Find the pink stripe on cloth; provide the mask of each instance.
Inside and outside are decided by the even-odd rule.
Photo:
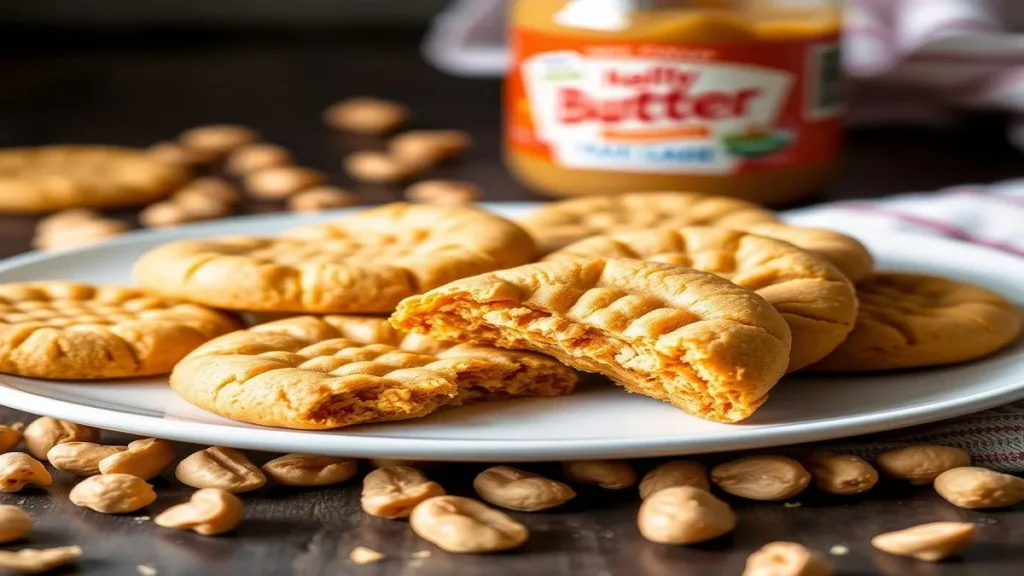
[[[871,213],[887,217],[931,230],[943,236],[1024,257],[1024,250],[1004,243],[990,240],[977,236],[963,229],[945,222],[915,215],[866,203],[851,202],[839,205],[841,208],[864,213]]]

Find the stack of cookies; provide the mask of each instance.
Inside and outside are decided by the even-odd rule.
[[[190,403],[229,418],[257,424],[302,429],[324,429],[418,417],[473,402],[532,396],[564,396],[574,391],[577,370],[603,374],[627,390],[670,403],[693,416],[731,424],[753,415],[785,373],[895,370],[964,362],[996,352],[1019,336],[1023,319],[1014,305],[988,290],[937,277],[875,271],[872,257],[858,241],[833,231],[792,227],[779,223],[772,212],[739,200],[676,192],[576,198],[548,205],[517,224],[473,207],[396,204],[367,209],[328,223],[296,228],[279,237],[246,236],[180,241],[161,246],[140,257],[133,273],[142,291],[49,283],[0,288],[0,371],[42,378],[110,378],[170,372],[170,386]],[[236,318],[247,316],[269,321],[243,328]]]

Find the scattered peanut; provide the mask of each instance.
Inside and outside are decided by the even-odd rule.
[[[484,553],[513,549],[523,544],[529,537],[528,528],[507,515],[473,499],[455,496],[435,496],[422,502],[414,508],[410,516],[410,526],[417,535],[443,549],[455,553]]]
[[[149,205],[140,211],[139,216],[139,221],[143,226],[151,228],[166,228],[173,227],[196,220],[190,217],[186,209],[174,202],[168,200],[154,203]]]
[[[296,212],[316,212],[329,209],[356,206],[361,203],[357,196],[337,187],[331,186],[317,186],[298,193],[287,200],[289,209]]]
[[[239,148],[230,154],[225,165],[227,171],[238,176],[243,176],[266,168],[289,165],[293,160],[292,154],[285,148],[276,144],[262,143],[254,143]]]
[[[0,544],[11,542],[24,538],[31,533],[33,526],[33,522],[31,517],[19,507],[11,505],[0,505]]]
[[[973,524],[958,522],[936,522],[916,526],[902,530],[881,534],[870,540],[873,547],[888,553],[901,556],[909,556],[919,560],[933,562],[941,560],[962,550],[973,542],[975,529]]]
[[[418,130],[403,133],[392,138],[388,145],[388,151],[392,156],[414,165],[424,167],[434,165],[462,155],[471,144],[471,137],[465,132],[454,130]]]
[[[126,450],[126,446],[107,446],[90,442],[67,442],[56,445],[48,451],[47,458],[51,465],[59,470],[80,476],[88,476],[100,474],[99,462],[106,457]]]
[[[444,495],[446,491],[438,484],[431,481],[419,470],[405,466],[386,466],[370,472],[364,479],[361,500],[361,504],[364,511],[371,515],[391,519],[408,517],[415,506],[431,497]]]
[[[405,192],[405,198],[412,202],[441,205],[452,205],[469,204],[477,201],[482,197],[479,187],[471,183],[466,182],[443,180],[425,180],[412,185]]]
[[[674,460],[662,464],[650,470],[642,479],[639,486],[640,499],[645,499],[659,490],[676,486],[690,486],[710,492],[710,484],[706,467],[698,462],[682,460]]]
[[[948,470],[939,475],[934,482],[935,490],[946,500],[959,507],[971,509],[984,508],[995,508],[1012,506],[1024,500],[1024,479],[980,467],[960,467]]]
[[[156,498],[156,493],[151,485],[138,477],[126,474],[103,474],[89,477],[72,488],[69,495],[71,502],[77,506],[89,508],[100,513],[115,514],[134,512],[154,502]]]
[[[274,459],[266,463],[262,468],[267,478],[281,484],[291,486],[321,486],[339,483],[351,478],[358,471],[358,464],[356,460],[349,458],[301,454],[289,454]]]
[[[35,230],[36,234],[40,236],[44,236],[70,226],[84,222],[96,220],[103,217],[97,210],[82,208],[68,209],[57,212],[43,218],[37,223]]]
[[[791,542],[771,542],[753,553],[747,558],[743,576],[830,576],[834,573],[831,565],[822,554],[807,548],[800,544]]]
[[[179,136],[179,142],[188,149],[220,156],[240,147],[258,140],[259,136],[255,131],[244,126],[224,124],[217,124],[197,127],[187,130]]]
[[[736,517],[728,504],[718,499],[707,491],[690,486],[674,486],[657,491],[644,500],[640,507],[637,522],[640,532],[646,539],[656,543],[671,544],[691,544],[710,540],[730,532],[736,527]]]
[[[483,500],[501,507],[519,511],[541,511],[558,506],[576,497],[575,491],[567,485],[527,471],[508,466],[495,466],[482,471],[474,480],[473,487]]]
[[[392,132],[408,122],[409,114],[408,108],[401,104],[381,99],[365,97],[358,97],[344,100],[336,103],[324,110],[323,121],[329,126],[335,129],[364,134],[383,134]]]
[[[37,574],[49,571],[65,565],[82,555],[82,549],[77,546],[69,546],[46,549],[24,549],[16,551],[0,551],[0,569],[22,574]]]
[[[0,456],[0,492],[18,492],[27,485],[31,484],[41,487],[52,485],[52,476],[39,461],[22,452],[8,452]]]
[[[46,460],[46,455],[52,447],[60,443],[69,442],[96,442],[99,438],[99,431],[94,428],[49,417],[42,417],[31,422],[23,432],[25,446],[28,452],[40,460]]]
[[[188,148],[177,142],[163,141],[154,144],[149,147],[148,152],[155,157],[167,163],[187,167],[192,167],[210,163],[216,160],[216,155],[206,151],[202,151]]]
[[[129,226],[124,222],[114,219],[99,218],[74,222],[64,227],[58,228],[33,238],[32,245],[36,248],[42,250],[67,250],[99,243],[120,235],[128,230]]]
[[[154,518],[154,522],[160,526],[170,528],[189,529],[201,535],[210,536],[228,532],[236,528],[242,521],[244,514],[244,506],[241,500],[233,494],[224,490],[214,488],[200,489],[192,494],[188,502],[171,507]]]
[[[890,477],[909,481],[912,485],[922,485],[930,483],[941,473],[953,468],[970,466],[970,456],[965,450],[953,447],[932,445],[916,445],[896,449],[885,452],[876,457],[876,463],[881,472]]]
[[[249,174],[245,177],[245,185],[250,194],[255,198],[265,200],[283,200],[301,191],[321,184],[326,180],[326,176],[320,171],[310,168],[294,166],[278,166],[266,168]]]
[[[158,476],[173,463],[176,457],[173,446],[170,442],[160,439],[150,438],[132,441],[128,445],[126,450],[109,455],[98,462],[98,468],[102,474],[127,474],[147,480]]]
[[[10,426],[0,425],[0,453],[13,450],[22,440],[23,435],[22,431],[24,427],[21,423],[16,423]]]
[[[808,486],[811,476],[800,463],[788,457],[765,455],[754,455],[716,466],[711,471],[711,480],[724,491],[737,496],[757,500],[767,500],[771,501],[787,499],[800,493]]]
[[[239,203],[241,198],[237,189],[225,180],[214,177],[205,177],[191,181],[174,194],[172,198],[175,202],[187,208],[191,202],[200,202],[195,197],[200,198],[208,202],[212,201],[225,206],[232,206]]]
[[[393,183],[409,179],[420,169],[416,166],[405,162],[393,156],[380,152],[367,150],[353,153],[344,160],[344,169],[351,177],[362,182],[375,183]]]
[[[351,551],[349,555],[349,560],[355,564],[360,565],[366,565],[380,561],[386,558],[386,556],[378,551],[364,546],[358,546]]]
[[[222,447],[212,447],[194,453],[181,461],[174,472],[178,480],[187,485],[197,488],[219,488],[232,493],[248,492],[262,487],[266,482],[266,478],[261,470],[249,461],[244,454],[234,449]]]
[[[878,473],[868,462],[854,455],[836,454],[825,452],[817,452],[810,455],[805,462],[816,487],[825,492],[833,494],[846,495],[862,493],[872,488],[878,481]]]
[[[630,462],[619,460],[584,460],[566,462],[562,464],[563,472],[570,481],[583,484],[595,484],[602,488],[615,490],[628,488],[637,482],[637,474]]]

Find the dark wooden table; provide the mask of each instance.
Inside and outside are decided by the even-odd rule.
[[[972,512],[954,508],[928,490],[885,483],[865,497],[833,498],[809,491],[793,500],[801,506],[733,501],[741,520],[734,535],[704,546],[672,547],[648,543],[636,532],[636,491],[581,490],[581,496],[562,511],[537,514],[513,514],[528,525],[533,536],[520,552],[487,556],[458,556],[445,553],[418,539],[405,524],[368,517],[358,509],[358,481],[332,488],[300,490],[270,486],[245,496],[248,520],[233,535],[211,538],[158,528],[147,519],[190,493],[168,473],[155,481],[161,499],[138,515],[106,516],[72,506],[66,495],[75,480],[59,472],[51,489],[0,495],[0,502],[24,506],[38,522],[30,546],[81,545],[86,554],[78,566],[61,572],[118,575],[150,572],[139,565],[154,567],[160,575],[234,574],[501,575],[572,574],[582,576],[690,576],[739,575],[746,555],[769,540],[794,540],[825,552],[838,543],[849,547],[849,555],[831,556],[840,574],[939,575],[1024,574],[1024,509]],[[395,30],[276,32],[145,31],[130,33],[81,33],[69,30],[0,30],[0,146],[20,146],[59,142],[94,142],[141,145],[172,137],[186,127],[213,122],[238,122],[258,128],[266,138],[292,148],[302,163],[329,171],[334,180],[375,203],[398,198],[398,188],[358,186],[342,176],[339,162],[345,151],[376,142],[342,137],[324,130],[317,117],[325,104],[350,95],[369,94],[405,101],[415,109],[417,126],[465,128],[477,139],[468,160],[433,175],[471,180],[483,186],[489,200],[518,200],[535,198],[509,178],[500,164],[499,82],[448,78],[421,63],[416,53],[416,32]],[[1024,159],[1003,140],[1001,119],[988,116],[946,129],[894,128],[851,132],[848,159],[842,178],[822,199],[859,198],[1021,176]],[[978,522],[979,542],[960,559],[932,566],[874,552],[867,541],[881,532],[939,519]],[[0,257],[26,251],[35,219],[0,215]],[[470,480],[480,465],[451,464],[432,472],[452,493],[471,495]],[[360,567],[347,561],[350,550],[361,544],[386,553],[387,561]],[[28,421],[28,415],[0,407],[0,422]],[[243,212],[279,210],[281,206],[247,203]],[[125,438],[110,432],[103,441],[124,443]],[[419,549],[432,551],[428,559],[411,558]],[[181,445],[182,455],[199,447]],[[253,454],[261,462],[272,455]]]

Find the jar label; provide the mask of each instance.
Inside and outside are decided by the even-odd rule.
[[[652,173],[720,175],[775,170],[823,163],[835,158],[840,148],[843,97],[838,38],[834,36],[792,41],[767,41],[737,45],[699,45],[676,43],[602,41],[551,35],[524,30],[513,30],[512,44],[515,60],[507,82],[506,130],[509,146],[514,151],[538,155],[562,167]]]

